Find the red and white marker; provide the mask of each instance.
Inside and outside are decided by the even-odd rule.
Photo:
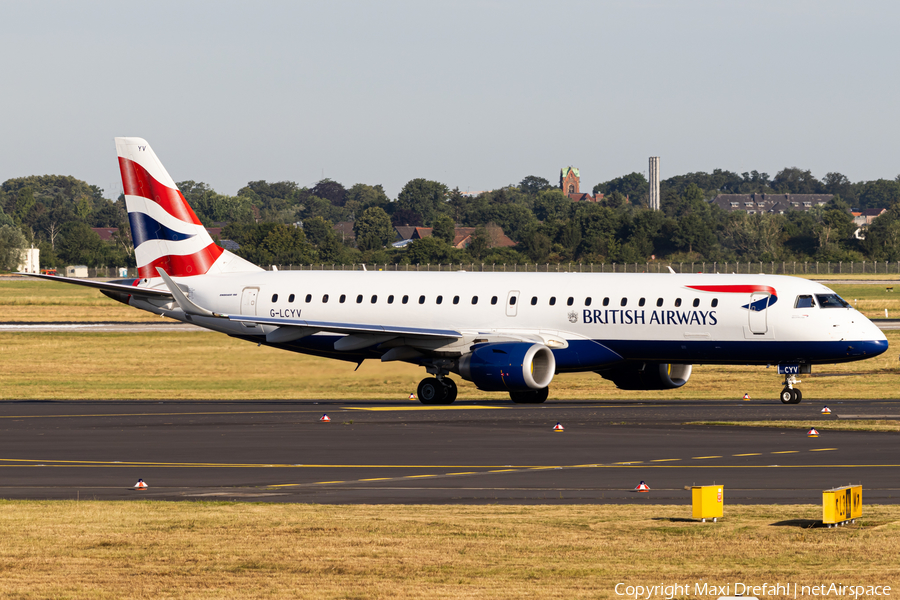
[[[649,492],[650,490],[649,486],[642,480],[639,485],[635,488],[635,491],[640,492]]]
[[[564,431],[564,427],[559,422],[553,427],[553,431],[557,431],[560,432]]]
[[[411,400],[416,400],[416,396],[414,393],[410,393],[408,399]]]
[[[750,400],[750,397],[748,393],[745,393],[743,397],[743,400]]]
[[[319,420],[322,422],[330,422],[331,420],[331,419],[327,414],[323,414],[323,415]]]
[[[139,479],[137,483],[134,485],[134,489],[137,490],[145,490],[149,487],[148,486],[143,480],[144,479]]]
[[[818,431],[815,428],[811,428],[808,433],[808,437],[818,437],[819,435]]]
[[[821,412],[821,414],[831,414],[832,411],[826,406],[825,405]]]

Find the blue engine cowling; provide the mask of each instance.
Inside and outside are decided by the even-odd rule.
[[[646,362],[623,365],[615,368],[596,372],[604,378],[613,382],[619,389],[628,390],[661,390],[678,388],[686,384],[692,372],[692,364],[675,364]]]
[[[528,391],[546,388],[551,382],[556,370],[556,362],[552,351],[542,344],[522,342],[505,342],[480,345],[472,352],[460,358],[458,364],[458,371],[461,377],[474,383],[480,389],[486,391]]]

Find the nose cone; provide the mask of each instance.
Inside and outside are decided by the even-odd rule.
[[[889,346],[887,339],[883,332],[871,321],[862,315],[857,313],[852,320],[853,321],[849,326],[847,340],[852,344],[852,355],[862,355],[870,357],[879,355],[887,351]]]

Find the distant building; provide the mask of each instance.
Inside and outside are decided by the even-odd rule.
[[[23,249],[21,255],[18,267],[17,268],[17,272],[28,273],[40,273],[39,257],[40,249],[32,247],[31,248]]]
[[[593,196],[580,191],[580,174],[579,169],[570,166],[561,169],[560,180],[560,190],[565,194],[573,201],[577,201],[600,202],[604,196],[601,192]]]
[[[405,226],[395,226],[394,228],[396,235],[397,241],[421,239],[427,237],[431,237],[432,233],[432,228],[415,226],[403,225]]]
[[[100,227],[98,228],[90,228],[104,241],[112,241],[114,236],[118,231],[118,227]]]
[[[857,212],[853,212],[854,223],[859,226],[869,226],[875,218],[887,212],[887,209],[883,208],[872,208]]]
[[[490,224],[485,227],[491,239],[490,248],[514,247],[517,244],[512,240],[503,232],[502,228],[496,225]],[[454,239],[452,244],[455,248],[462,249],[468,247],[472,242],[476,227],[456,227]]]
[[[67,277],[81,277],[85,278],[88,277],[88,267],[85,265],[79,265],[71,266],[72,265],[65,267],[65,272]]]
[[[354,221],[342,221],[334,224],[333,229],[340,239],[342,243],[349,241],[355,241],[355,234],[353,229]]]
[[[807,211],[816,206],[821,206],[826,204],[833,198],[833,194],[777,194],[753,193],[751,194],[719,194],[710,202],[727,212],[741,211],[750,214],[784,214],[792,210]]]

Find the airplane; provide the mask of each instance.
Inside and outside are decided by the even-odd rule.
[[[124,304],[240,339],[286,350],[361,364],[364,360],[401,361],[424,367],[429,375],[418,384],[417,397],[422,404],[451,404],[457,397],[457,384],[448,376],[453,373],[486,391],[506,392],[514,403],[543,403],[549,396],[549,385],[558,373],[593,372],[624,390],[661,390],[679,388],[688,382],[695,364],[744,365],[776,365],[784,379],[780,402],[793,405],[801,401],[798,375],[811,373],[812,365],[842,363],[875,357],[889,348],[882,331],[833,291],[818,283],[790,276],[715,274],[629,274],[453,272],[266,271],[215,244],[145,139],[125,137],[115,139],[139,278],[105,282],[37,274],[30,276],[91,287]]]

